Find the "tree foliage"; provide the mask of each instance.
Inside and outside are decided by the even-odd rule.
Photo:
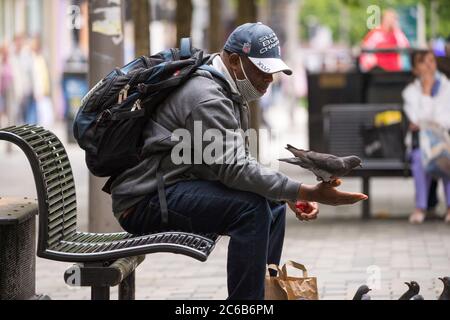
[[[367,23],[368,15],[367,8],[372,5],[377,5],[382,10],[399,7],[416,5],[421,2],[424,6],[426,13],[427,39],[431,38],[431,20],[430,22],[431,3],[434,1],[438,6],[436,11],[439,21],[436,32],[436,35],[445,37],[446,38],[450,36],[450,6],[448,0],[345,0],[334,1],[324,0],[304,0],[300,14],[300,22],[302,26],[302,38],[307,39],[313,25],[318,23],[329,27],[333,33],[334,40],[338,41],[343,39],[343,32],[348,33],[348,39],[352,45],[360,43],[364,36],[368,32]]]

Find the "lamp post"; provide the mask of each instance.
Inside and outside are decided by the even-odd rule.
[[[67,11],[67,17],[68,27],[72,32],[72,52],[70,56],[65,62],[62,80],[62,84],[65,104],[65,108],[64,112],[67,123],[67,129],[68,141],[73,143],[75,140],[73,136],[73,123],[77,111],[81,104],[81,100],[88,91],[88,62],[80,47],[80,31],[82,27],[82,23],[81,8],[82,0],[73,0]]]
[[[91,88],[115,68],[124,65],[124,0],[117,0],[113,1],[105,0],[90,0],[88,10],[89,16],[89,85]],[[89,175],[89,230],[92,232],[113,232],[122,230],[111,212],[111,197],[101,191],[106,180]]]

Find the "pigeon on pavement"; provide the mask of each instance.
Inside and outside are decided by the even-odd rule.
[[[408,286],[408,290],[398,299],[401,300],[410,300],[415,296],[419,294],[420,288],[419,284],[417,282],[413,281],[411,282],[406,282],[404,283]]]
[[[367,294],[368,294],[369,290],[370,291],[372,290],[366,285],[361,285],[358,289],[354,296],[352,300],[370,300],[370,298]],[[369,299],[367,299],[368,297]],[[363,299],[364,298],[366,299]]]
[[[296,158],[280,159],[278,160],[280,161],[296,165],[309,170],[315,174],[318,181],[329,182],[337,179],[346,175],[355,168],[359,166],[362,167],[362,161],[358,156],[338,157],[333,155],[320,153],[298,149],[290,145],[288,145],[286,149],[290,151]]]
[[[442,278],[438,278],[443,282],[444,285],[444,287],[443,291],[438,299],[439,300],[450,300],[450,277],[446,277]]]
[[[371,300],[371,299],[370,295],[366,294],[364,294],[361,299],[362,300]]]

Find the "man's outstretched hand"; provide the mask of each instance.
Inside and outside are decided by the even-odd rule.
[[[341,192],[335,189],[341,185],[342,181],[338,179],[328,183],[321,183],[315,186],[313,186],[302,184],[300,188],[299,193],[298,200],[303,201],[313,202],[317,202],[322,204],[334,206],[345,205],[349,205],[354,204],[360,201],[364,201],[368,199],[368,196],[360,193],[355,193]]]

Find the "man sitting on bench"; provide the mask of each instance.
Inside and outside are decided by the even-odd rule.
[[[232,92],[233,100],[229,97],[223,88],[207,71],[201,76],[194,77],[174,92],[158,109],[144,130],[143,160],[139,165],[126,171],[115,180],[112,186],[113,210],[123,228],[130,233],[144,234],[157,230],[176,230],[199,233],[212,233],[230,236],[227,267],[229,299],[264,299],[264,281],[267,264],[280,264],[285,228],[286,202],[301,220],[315,220],[319,212],[317,202],[332,205],[345,205],[368,199],[365,195],[337,191],[340,181],[309,186],[293,180],[281,173],[263,168],[249,153],[249,142],[241,133],[249,129],[249,103],[263,96],[272,82],[274,73],[283,72],[289,76],[292,72],[281,59],[279,41],[272,29],[260,23],[248,23],[237,28],[230,36],[222,52],[213,59],[211,66],[225,77]],[[220,145],[212,160],[205,158],[212,140]],[[165,180],[165,194],[158,186],[157,169]],[[302,212],[294,206],[297,200],[307,201],[307,208]],[[175,153],[181,136],[192,138],[182,142],[185,147]],[[164,223],[162,216],[167,205],[168,221]]]

